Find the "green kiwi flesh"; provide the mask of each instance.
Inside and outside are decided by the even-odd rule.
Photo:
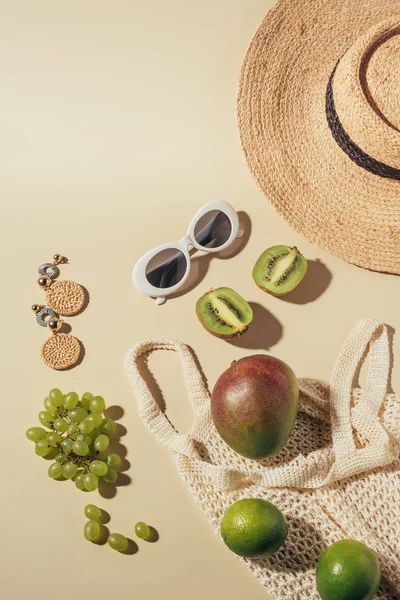
[[[285,295],[295,289],[303,278],[307,270],[307,261],[295,246],[292,248],[287,246],[279,245],[265,250],[261,255],[255,264],[253,270],[253,278],[256,284],[262,289],[267,292],[277,296]]]
[[[196,306],[196,312],[199,319],[202,324],[209,332],[218,337],[229,339],[241,336],[246,332],[253,318],[253,312],[251,306],[236,292],[230,288],[225,287],[221,287],[216,289],[212,289],[198,300]]]

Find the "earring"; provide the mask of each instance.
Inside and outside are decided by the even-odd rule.
[[[83,310],[85,303],[85,292],[83,287],[74,281],[68,280],[54,281],[53,278],[59,275],[59,265],[67,262],[66,258],[56,253],[53,257],[53,263],[44,263],[38,267],[38,271],[39,275],[38,284],[46,293],[46,304],[56,313],[63,316],[73,316],[78,314]]]
[[[51,307],[34,304],[31,308],[35,314],[37,323],[41,326],[46,327],[51,331],[51,337],[44,342],[41,348],[41,357],[44,363],[49,367],[56,370],[64,370],[73,367],[79,360],[82,350],[82,346],[79,340],[72,335],[60,332],[63,322],[55,311]]]

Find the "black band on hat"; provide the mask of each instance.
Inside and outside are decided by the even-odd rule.
[[[337,63],[329,79],[326,94],[326,113],[327,121],[333,137],[338,145],[347,155],[353,162],[372,173],[382,177],[400,180],[400,170],[390,166],[375,159],[366,153],[352,140],[344,129],[336,111],[333,94],[333,79],[338,63]]]

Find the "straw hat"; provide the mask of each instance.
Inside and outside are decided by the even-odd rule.
[[[267,198],[291,225],[314,243],[343,259],[366,268],[400,274],[400,0],[279,0],[261,24],[249,48],[242,68],[238,98],[238,122],[243,147],[250,170]]]

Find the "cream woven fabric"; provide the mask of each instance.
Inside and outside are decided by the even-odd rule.
[[[185,481],[195,500],[218,532],[224,511],[232,502],[245,497],[259,497],[271,501],[283,512],[289,523],[289,534],[285,545],[273,556],[263,559],[240,559],[260,582],[279,600],[319,600],[315,582],[315,569],[318,559],[326,547],[339,539],[352,538],[362,541],[378,553],[383,575],[382,584],[377,597],[392,600],[400,599],[400,459],[400,400],[395,394],[386,394],[391,360],[386,326],[372,319],[359,321],[350,334],[335,365],[330,386],[313,381],[300,380],[300,409],[294,430],[284,449],[273,459],[258,461],[243,458],[230,449],[218,435],[210,415],[210,397],[200,372],[188,347],[177,341],[154,339],[135,345],[126,355],[125,369],[131,376],[141,416],[156,438],[172,450],[181,477]],[[139,358],[155,350],[173,350],[180,354],[191,400],[196,413],[195,424],[187,435],[179,435],[156,403],[143,377]],[[353,382],[369,345],[370,363],[366,389],[353,388]]]

